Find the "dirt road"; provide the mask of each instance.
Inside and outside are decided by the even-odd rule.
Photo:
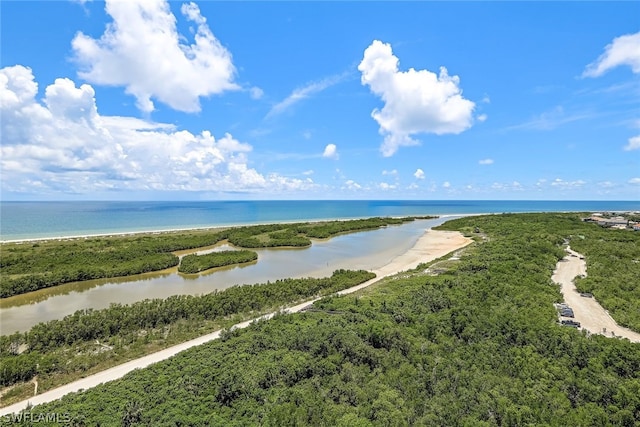
[[[0,416],[24,410],[28,404],[37,405],[57,400],[67,394],[94,387],[100,384],[118,379],[136,369],[142,369],[154,363],[167,359],[184,350],[220,338],[220,330],[198,338],[128,362],[49,391],[29,399],[0,409]],[[338,292],[342,295],[351,293],[364,288],[388,276],[393,275],[399,272],[415,268],[418,264],[431,261],[470,244],[472,240],[465,237],[459,232],[428,230],[418,240],[414,246],[405,253],[395,258],[383,267],[373,271],[377,277],[354,287]],[[247,328],[254,320],[271,318],[275,313],[271,313],[261,317],[237,324],[233,328]],[[291,313],[298,312],[318,299],[287,308],[285,311]]]
[[[615,336],[627,338],[633,342],[640,342],[640,334],[618,325],[605,309],[592,297],[582,297],[575,287],[574,278],[581,275],[586,275],[586,263],[582,255],[574,251],[567,247],[567,255],[563,260],[559,261],[552,276],[552,280],[561,285],[561,291],[568,306],[572,308],[574,312],[575,320],[581,323],[581,329],[585,329],[594,334],[599,334],[611,337]]]

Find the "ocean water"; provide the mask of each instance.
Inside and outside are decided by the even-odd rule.
[[[600,211],[640,211],[640,201],[418,201],[224,201],[168,202],[91,201],[57,202],[0,202],[0,237],[2,241],[145,231],[158,231],[174,229],[197,228],[262,223],[391,216],[519,212]]]

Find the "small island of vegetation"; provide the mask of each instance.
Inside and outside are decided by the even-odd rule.
[[[256,261],[258,258],[257,252],[246,250],[239,250],[235,251],[226,251],[214,252],[202,255],[193,254],[187,255],[182,258],[178,268],[179,272],[187,274],[194,274],[214,268]]]
[[[241,248],[304,247],[311,246],[311,238],[328,238],[343,233],[370,230],[390,225],[396,225],[417,219],[430,219],[435,217],[376,218],[308,223],[274,224],[237,227],[225,229],[212,229],[126,235],[107,236],[7,243],[0,243],[0,299],[66,283],[86,280],[127,276],[177,267],[181,260],[174,252],[206,247],[225,242]]]

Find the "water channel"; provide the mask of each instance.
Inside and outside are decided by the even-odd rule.
[[[391,226],[375,230],[342,235],[326,240],[314,240],[311,247],[302,249],[257,249],[258,261],[247,265],[217,269],[203,275],[184,275],[177,273],[175,268],[164,271],[113,279],[103,279],[71,283],[0,300],[0,316],[1,334],[5,335],[18,331],[26,331],[37,323],[61,318],[81,309],[103,309],[113,303],[128,304],[150,298],[166,298],[172,295],[184,294],[199,295],[237,285],[259,283],[290,277],[318,277],[329,276],[336,269],[362,269],[371,270],[381,267],[413,246],[427,228],[438,225],[451,218],[440,218],[433,220],[418,220],[398,226]]]

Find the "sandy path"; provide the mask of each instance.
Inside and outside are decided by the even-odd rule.
[[[568,246],[567,250],[568,254],[563,260],[559,261],[552,276],[552,280],[561,285],[561,292],[563,293],[565,302],[573,309],[576,321],[580,322],[581,328],[585,329],[594,334],[600,334],[610,337],[614,336],[627,338],[633,342],[640,342],[640,334],[618,325],[605,309],[597,302],[595,298],[581,297],[574,284],[574,277],[582,275],[586,275],[586,262],[581,259],[582,255],[572,250]]]
[[[166,349],[122,364],[31,398],[0,409],[0,416],[24,410],[28,404],[37,405],[57,400],[69,393],[91,388],[103,383],[121,378],[128,373],[136,369],[144,368],[154,363],[167,359],[184,350],[219,338],[221,331],[217,331]],[[459,232],[445,231],[439,231],[428,229],[418,240],[414,246],[403,254],[398,256],[382,267],[373,271],[378,277],[353,287],[339,292],[340,295],[348,294],[364,288],[388,276],[393,275],[399,272],[415,268],[418,264],[431,261],[470,244],[472,240],[465,237]],[[298,312],[318,300],[314,299],[283,310],[290,313]],[[233,326],[233,328],[247,328],[256,318]],[[276,313],[270,313],[258,319],[269,319]]]

